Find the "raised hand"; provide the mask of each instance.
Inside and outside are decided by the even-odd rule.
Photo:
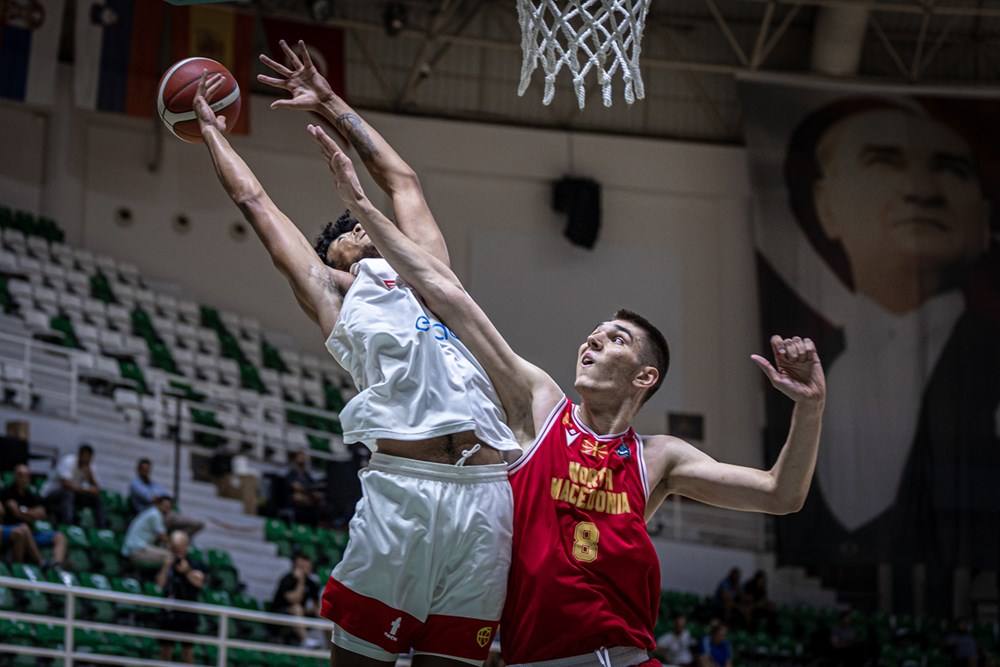
[[[302,57],[295,53],[283,39],[279,43],[286,56],[291,69],[275,61],[264,54],[260,55],[260,61],[280,76],[280,78],[263,75],[257,76],[258,82],[290,92],[291,97],[275,100],[271,105],[271,109],[287,108],[311,111],[317,111],[322,104],[334,96],[332,89],[327,81],[318,71],[314,65],[304,42],[300,39],[299,44]]]
[[[218,72],[208,76],[207,71],[203,71],[199,81],[198,87],[193,101],[194,109],[200,127],[203,131],[208,127],[213,127],[223,132],[226,130],[226,118],[215,113],[212,109],[209,101],[224,83],[224,76]]]
[[[770,340],[775,360],[774,366],[767,359],[759,355],[752,355],[751,358],[768,378],[773,386],[786,396],[797,402],[809,402],[821,404],[825,401],[826,389],[824,372],[814,344],[809,338],[785,338],[775,335]]]
[[[311,124],[306,127],[319,145],[333,175],[335,189],[345,205],[351,207],[365,200],[366,196],[361,186],[352,162],[331,137],[319,126]]]

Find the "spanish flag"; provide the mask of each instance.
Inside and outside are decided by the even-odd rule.
[[[252,83],[254,21],[252,16],[221,7],[174,7],[169,10],[171,17],[171,62],[197,56],[210,58],[224,64],[234,76],[244,96],[249,96]],[[250,104],[242,104],[239,119],[230,131],[240,134],[248,134],[250,126]]]

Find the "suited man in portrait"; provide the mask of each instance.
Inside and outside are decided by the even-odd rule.
[[[821,303],[806,303],[795,286],[787,284],[763,255],[757,255],[764,331],[799,330],[813,339],[825,357],[830,390],[815,481],[803,512],[777,520],[781,562],[810,565],[841,587],[874,592],[879,564],[889,567],[894,610],[911,610],[920,598],[927,613],[952,613],[955,571],[997,570],[1000,556],[1000,326],[997,304],[1000,291],[990,224],[991,208],[980,159],[968,138],[915,102],[863,97],[838,100],[812,113],[797,127],[788,144],[783,171],[790,207],[810,244],[836,278],[833,291],[844,295],[835,322]],[[767,424],[786,424],[792,408],[768,395]],[[765,435],[767,454],[774,459],[784,436],[768,427]]]

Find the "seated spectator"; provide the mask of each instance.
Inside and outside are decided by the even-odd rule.
[[[100,486],[93,461],[94,451],[90,445],[82,444],[79,448],[77,454],[68,454],[62,457],[50,476],[43,491],[43,496],[60,524],[77,524],[76,510],[82,506],[91,508],[98,528],[105,528],[104,511],[100,495]]]
[[[947,639],[947,643],[952,649],[953,664],[957,667],[976,667],[978,663],[978,646],[976,640],[971,631],[971,623],[966,619],[958,619],[956,629]]]
[[[315,526],[318,522],[323,502],[323,495],[317,488],[317,484],[308,469],[308,457],[305,450],[298,450],[292,456],[292,461],[286,476],[290,492],[291,511],[296,522]]]
[[[741,570],[734,566],[717,587],[714,600],[716,615],[727,623],[731,622],[739,607],[741,590]]]
[[[135,565],[142,567],[161,567],[170,560],[171,552],[164,546],[167,542],[165,519],[172,509],[172,498],[168,495],[157,496],[152,505],[133,519],[127,530],[122,549],[122,555],[126,557]]]
[[[726,624],[717,622],[710,627],[709,634],[703,637],[699,659],[699,667],[732,667],[733,650],[726,637],[727,633]]]
[[[2,532],[0,532],[0,546],[4,547],[4,552],[8,557],[8,559],[14,562],[23,562],[25,557],[26,541],[31,532],[25,525],[12,526],[8,527],[5,523]],[[6,518],[6,513],[1,503],[0,505],[0,522]]]
[[[280,580],[272,602],[272,611],[301,617],[317,615],[319,597],[320,591],[319,584],[312,572],[313,564],[307,556],[298,553],[293,556],[293,569]],[[320,644],[316,639],[308,637],[308,633],[306,627],[296,626],[294,630],[302,646],[308,648],[318,648]]]
[[[845,610],[840,615],[836,623],[831,627],[829,636],[831,661],[830,666],[834,665],[847,667],[863,663],[864,653],[864,648],[859,640],[858,632],[853,623],[853,611]]]
[[[690,667],[695,663],[691,650],[692,640],[686,625],[686,617],[682,614],[675,617],[673,629],[658,638],[656,654],[668,667]]]
[[[168,491],[161,485],[151,479],[152,465],[148,458],[143,458],[138,461],[136,478],[131,482],[129,489],[129,501],[134,514],[138,515],[152,505],[154,498],[168,495]],[[192,537],[204,528],[204,522],[193,518],[182,515],[173,509],[165,520],[166,529],[171,532],[175,530],[182,530]]]
[[[188,556],[190,541],[189,535],[181,530],[175,530],[170,534],[169,547],[170,556],[164,562],[156,577],[156,583],[163,591],[167,599],[190,601],[197,601],[205,582],[205,565]],[[162,629],[171,632],[195,634],[198,630],[198,617],[196,613],[177,610],[165,610]],[[170,661],[174,648],[174,641],[160,640],[160,660]],[[182,642],[181,646],[183,663],[194,664],[193,643]]]
[[[753,577],[743,586],[743,594],[740,607],[748,626],[758,631],[764,630],[772,631],[776,621],[776,612],[775,605],[768,598],[766,574],[763,570],[758,570]]]
[[[24,553],[16,562],[29,562],[42,565],[47,568],[53,566],[62,567],[66,554],[67,542],[64,534],[51,530],[35,530],[35,522],[46,520],[46,511],[42,500],[31,488],[30,470],[26,465],[22,464],[15,467],[14,482],[0,494],[0,504],[4,508],[3,525],[3,535],[6,542],[8,533],[20,531],[22,535]],[[39,547],[53,547],[53,554],[51,561],[44,562]]]

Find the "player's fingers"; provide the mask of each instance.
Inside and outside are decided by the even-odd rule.
[[[278,99],[273,101],[270,105],[270,109],[291,108],[295,108],[295,102],[291,99]]]
[[[209,80],[206,92],[206,97],[210,100],[219,89],[220,89],[224,82],[224,78],[220,75],[216,75]]]
[[[202,71],[199,77],[196,92],[196,96],[204,96],[206,88],[207,70],[202,70]]]
[[[813,341],[809,338],[804,338],[803,343],[804,347],[806,356],[810,359],[814,359],[817,354],[816,347]]]
[[[308,49],[303,39],[298,42],[302,56],[302,61],[306,68],[313,68],[313,63]]]
[[[279,43],[287,58],[291,66],[296,70],[301,68],[302,64],[298,57],[295,53],[284,40],[280,40]]]
[[[750,356],[754,362],[768,378],[772,383],[778,381],[780,377],[777,371],[768,360],[761,356],[755,354]]]
[[[770,340],[770,345],[771,345],[773,354],[776,359],[780,356],[784,356],[784,340],[781,336],[777,335],[773,335]]]
[[[261,74],[257,74],[257,80],[261,83],[274,87],[283,89],[287,89],[288,85],[287,80]]]
[[[282,64],[274,60],[265,54],[261,54],[259,58],[262,63],[283,76],[288,77],[292,75],[292,71]]]
[[[787,347],[788,349],[789,360],[793,362],[797,362],[800,358],[801,354],[801,348],[800,343],[793,338],[789,343]]]
[[[217,116],[217,125],[221,131],[225,132],[227,127],[227,120],[225,116],[221,115]]]

